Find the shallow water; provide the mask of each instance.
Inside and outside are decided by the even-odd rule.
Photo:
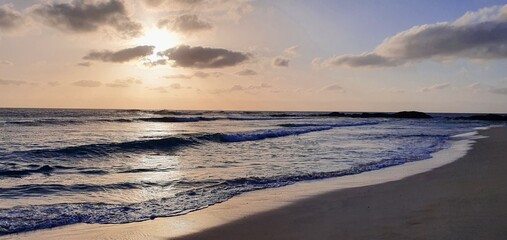
[[[461,121],[447,119],[450,115],[440,114],[429,120],[330,118],[315,113],[231,112],[90,110],[0,109],[0,235],[82,222],[91,223],[124,223],[180,214],[224,201],[242,192],[287,185],[300,181],[348,175],[429,158],[432,153],[449,147],[454,135],[470,132],[475,128],[489,125],[483,122]]]

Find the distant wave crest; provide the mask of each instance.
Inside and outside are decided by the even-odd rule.
[[[378,124],[375,122],[370,122],[366,123],[345,124],[327,125],[294,125],[291,127],[287,127],[230,133],[200,134],[177,135],[164,138],[156,139],[138,140],[114,143],[107,143],[83,145],[52,149],[39,149],[26,151],[14,152],[1,159],[8,159],[14,155],[21,155],[28,158],[33,157],[53,158],[64,157],[72,157],[91,158],[99,156],[104,156],[116,153],[127,152],[162,151],[164,152],[174,151],[181,147],[197,144],[201,144],[207,141],[227,143],[264,140],[264,139],[284,137],[309,133],[319,131],[323,131],[338,127],[361,126],[365,125]]]

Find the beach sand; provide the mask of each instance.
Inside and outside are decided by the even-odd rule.
[[[178,239],[462,239],[507,239],[507,128],[496,128],[483,133],[490,138],[481,139],[467,155],[457,161],[434,170],[397,181],[383,184],[337,191],[303,200],[282,208],[259,214],[212,229],[187,236]]]
[[[326,180],[300,183],[285,187],[247,193],[220,204],[181,216],[157,219],[145,222],[115,225],[81,224],[8,236],[0,239],[265,239],[507,239],[507,128],[499,127],[480,132],[489,138],[479,139],[465,156],[456,161],[448,163],[457,156],[452,155],[455,151],[444,151],[436,154],[433,159],[410,163],[381,170]]]

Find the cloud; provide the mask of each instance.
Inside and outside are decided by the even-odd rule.
[[[7,60],[0,60],[0,66],[12,66],[15,65],[11,62]]]
[[[280,56],[277,56],[279,57],[274,58],[272,62],[272,65],[278,67],[288,67],[290,62],[290,59]]]
[[[489,91],[492,93],[498,94],[507,95],[507,87],[503,87],[505,88],[491,88]]]
[[[168,75],[163,77],[163,78],[170,79],[190,79],[194,76],[193,75],[179,74],[174,74],[172,75]]]
[[[235,85],[229,88],[223,89],[218,89],[210,90],[209,92],[213,94],[229,93],[234,92],[241,92],[254,93],[251,91],[255,91],[272,88],[272,86],[266,83],[262,83],[258,85],[243,86],[241,85]]]
[[[59,85],[61,84],[57,81],[50,81],[52,82],[47,82],[48,85],[52,87],[54,87]]]
[[[130,48],[123,49],[115,52],[108,50],[96,51],[92,51],[82,58],[85,60],[93,60],[106,62],[110,62],[121,63],[145,57],[153,54],[154,46],[149,46],[146,45],[142,46],[138,46]]]
[[[467,13],[452,23],[440,23],[417,26],[411,28],[386,39],[372,51],[358,55],[340,55],[324,61],[325,64],[337,66],[360,67],[389,67],[401,65],[426,59],[441,60],[450,60],[461,58],[476,60],[485,60],[502,59],[507,58],[507,5],[500,7],[493,7]]]
[[[443,83],[441,84],[437,84],[427,87],[425,87],[420,90],[422,92],[429,92],[433,91],[440,90],[450,87],[450,83]]]
[[[207,0],[143,0],[144,4],[148,7],[155,8],[166,7],[172,7],[176,9],[185,8],[194,8],[198,6],[207,2]]]
[[[167,64],[167,60],[165,59],[159,59],[155,61],[149,60],[149,59],[147,60],[142,64],[148,67],[154,67],[160,65],[165,65]]]
[[[12,10],[9,6],[3,5],[5,6],[0,6],[0,30],[3,31],[11,31],[16,29],[22,25],[24,23],[24,19],[20,13],[14,10]]]
[[[31,9],[36,18],[40,19],[44,23],[49,26],[66,32],[81,33],[85,33],[96,32],[105,27],[113,29],[124,37],[130,38],[142,35],[142,25],[136,21],[132,20],[123,1],[119,0],[95,1],[77,0],[67,3],[47,3],[37,5]]]
[[[89,88],[95,87],[99,87],[103,84],[102,83],[98,81],[88,80],[81,80],[73,83],[73,85],[81,87],[91,87]]]
[[[78,66],[85,67],[89,67],[93,64],[90,62],[82,62],[75,64]]]
[[[238,20],[245,15],[253,11],[253,7],[250,0],[142,0],[145,6],[152,10],[161,11],[198,12],[202,12],[222,18],[230,18],[234,20]]]
[[[324,65],[346,66],[351,67],[365,67],[372,66],[381,67],[396,66],[401,64],[402,62],[398,60],[394,59],[387,58],[374,53],[365,53],[360,55],[343,55],[332,58],[324,61]]]
[[[284,53],[292,56],[295,56],[299,54],[298,52],[299,48],[297,45],[293,45],[295,46],[292,46],[288,48],[287,47],[284,51]]]
[[[193,76],[199,78],[204,78],[213,77],[217,78],[223,76],[223,73],[217,72],[213,72],[207,73],[209,72],[196,71],[198,72],[194,72]]]
[[[164,57],[173,62],[173,67],[196,68],[220,68],[234,66],[242,63],[250,59],[250,55],[246,53],[238,52],[220,48],[194,47],[186,45],[180,45],[180,46],[173,48],[167,50],[159,53],[159,56]]]
[[[242,70],[236,73],[237,75],[246,76],[250,76],[257,75],[257,72],[251,69],[245,69],[243,70]]]
[[[157,27],[161,28],[165,27],[171,30],[183,33],[189,34],[201,31],[209,30],[213,28],[212,24],[199,18],[196,14],[187,14],[178,16],[174,19],[168,18],[162,19],[158,22]]]
[[[246,90],[253,90],[264,89],[271,88],[273,87],[269,84],[265,83],[261,83],[260,85],[251,85],[247,87],[246,86]]]
[[[328,91],[344,93],[345,91],[342,87],[337,84],[332,84],[330,85],[329,85],[321,89],[323,91]]]
[[[208,73],[206,72],[198,71],[191,74],[177,74],[164,76],[164,78],[169,79],[190,79],[195,77],[198,78],[202,78],[215,77],[219,77],[223,75],[223,73],[217,72],[212,72]]]
[[[12,80],[8,80],[0,79],[0,85],[15,85],[17,86],[26,84],[28,83],[24,81]]]
[[[463,87],[463,89],[465,89],[474,92],[486,92],[490,93],[503,95],[507,95],[507,87],[490,86],[484,85],[480,83],[475,82],[475,83],[470,84]]]
[[[150,88],[150,90],[154,91],[158,91],[160,93],[168,93],[167,89],[163,87],[157,87],[155,88]]]
[[[129,87],[134,84],[142,84],[142,82],[140,79],[134,78],[128,78],[126,79],[118,79],[111,83],[106,84],[107,87],[118,88],[124,88]]]
[[[405,93],[405,90],[401,89],[392,88],[387,90],[389,93],[393,93],[400,94]]]
[[[172,89],[173,89],[177,90],[182,88],[181,84],[177,83],[174,83],[168,86]]]

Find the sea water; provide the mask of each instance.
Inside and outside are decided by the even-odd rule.
[[[432,114],[434,119],[332,118],[323,113],[307,112],[160,111],[134,110],[67,110],[45,109],[0,109],[0,235],[78,223],[127,223],[182,214],[222,202],[243,192],[283,186],[302,181],[344,176],[430,158],[431,154],[451,146],[454,135],[472,132],[474,128],[488,126],[486,122],[455,120],[453,114]]]

